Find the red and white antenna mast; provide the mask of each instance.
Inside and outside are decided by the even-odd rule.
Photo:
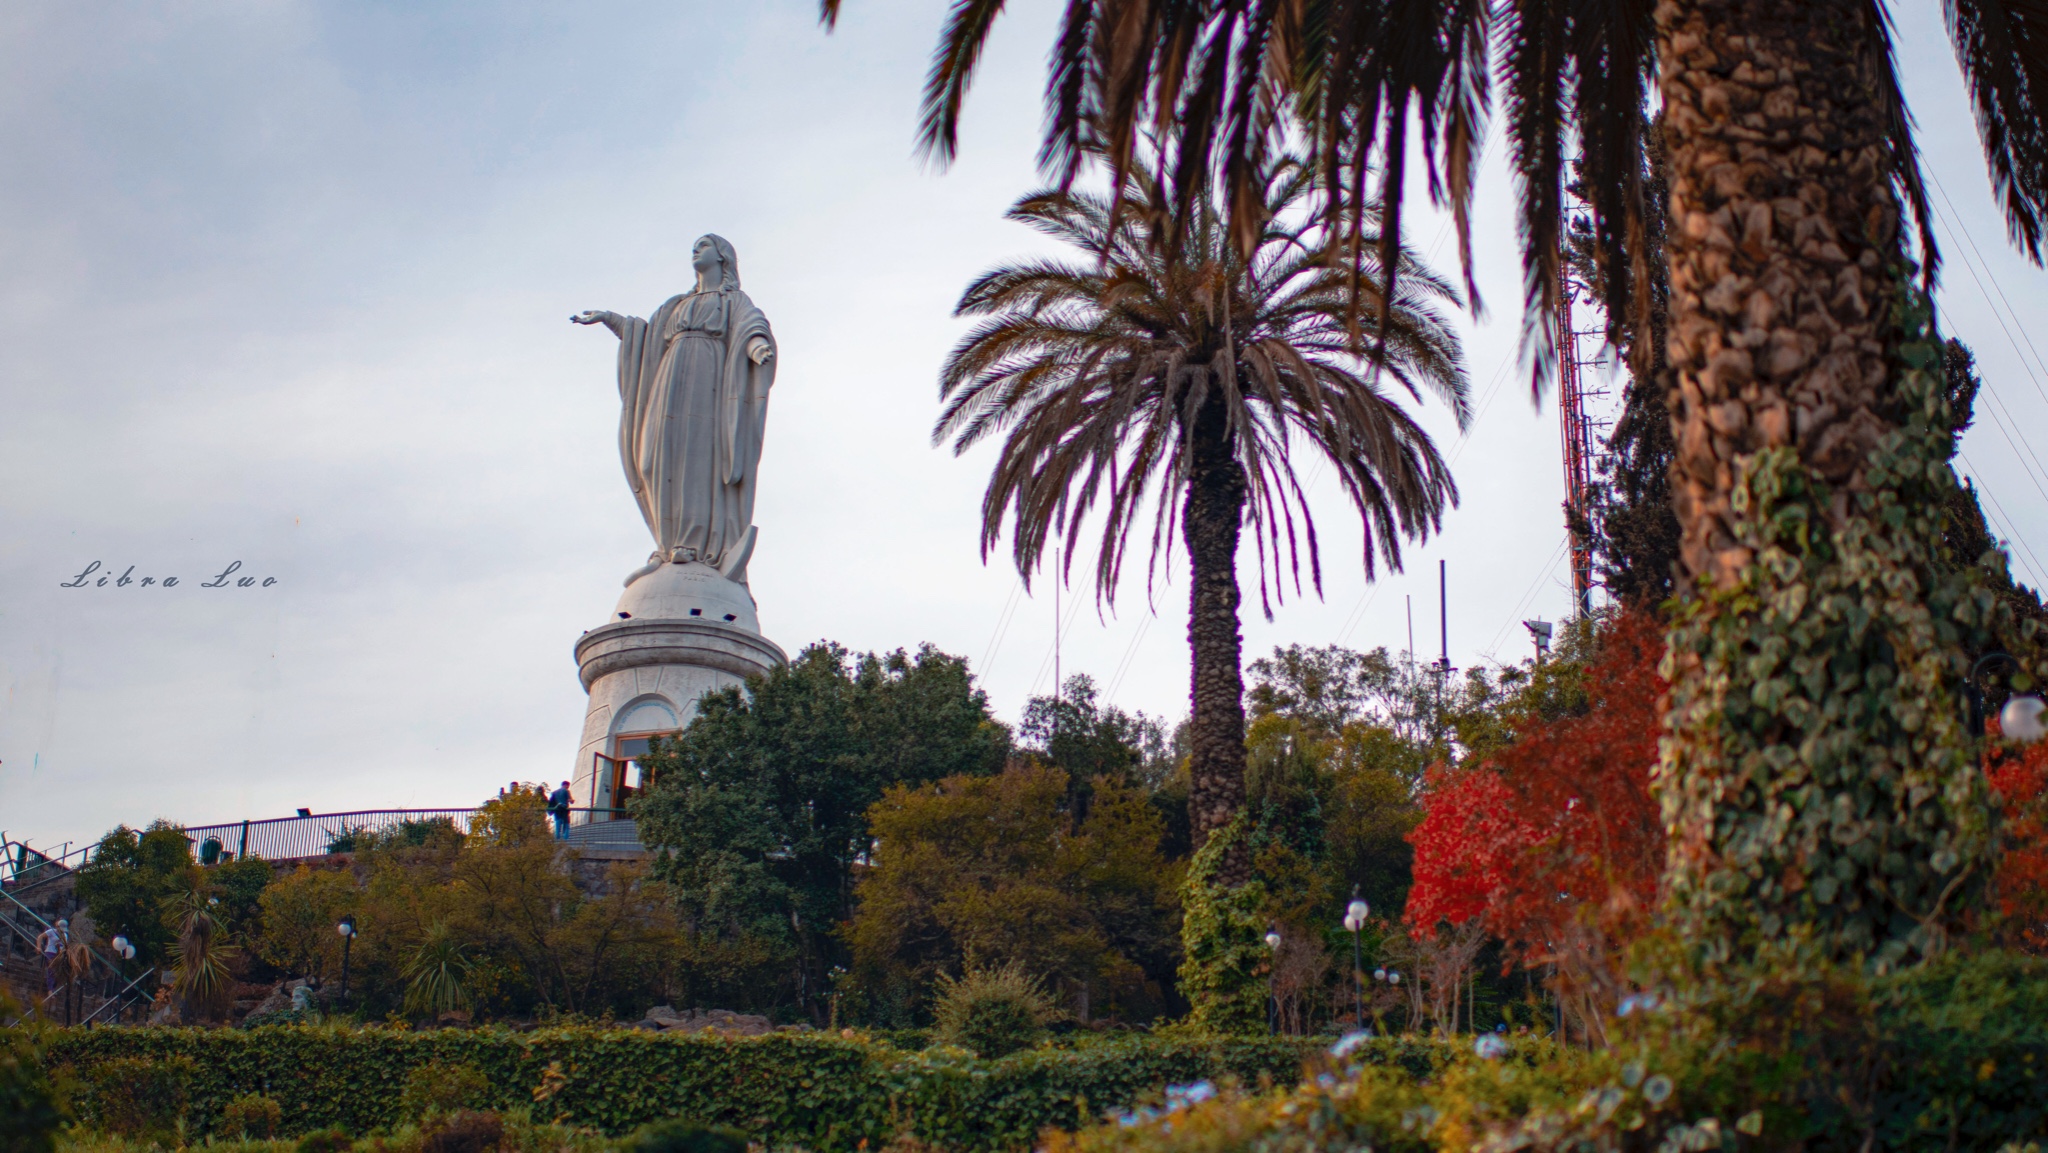
[[[1561,276],[1561,297],[1557,325],[1559,387],[1558,392],[1565,488],[1565,513],[1570,552],[1575,611],[1584,616],[1592,611],[1592,482],[1596,438],[1586,403],[1590,394],[1583,381],[1578,332],[1572,322],[1572,285],[1568,276]]]

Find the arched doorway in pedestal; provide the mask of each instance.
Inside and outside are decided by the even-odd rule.
[[[640,759],[646,754],[655,738],[675,735],[682,727],[675,704],[662,697],[647,696],[631,703],[617,714],[606,750],[597,754],[596,777],[600,787],[594,808],[601,810],[593,815],[594,819],[623,818],[629,801],[644,789]]]

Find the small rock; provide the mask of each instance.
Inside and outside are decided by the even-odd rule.
[[[287,1010],[291,1007],[291,998],[282,985],[275,988],[249,1011],[246,1018],[251,1020]]]

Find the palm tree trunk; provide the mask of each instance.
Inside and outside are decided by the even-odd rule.
[[[1794,446],[1801,461],[1833,485],[1855,488],[1868,453],[1894,422],[1887,406],[1893,269],[1901,263],[1900,208],[1889,178],[1891,149],[1859,33],[1865,5],[1853,0],[1667,0],[1659,9],[1671,189],[1669,361],[1680,382],[1672,405],[1678,442],[1674,497],[1683,532],[1682,563],[1688,574],[1729,588],[1754,557],[1738,531],[1731,502],[1741,458],[1767,446]]]
[[[1941,441],[1946,411],[1935,369],[1922,370],[1930,342],[1906,271],[1890,135],[1879,93],[1866,0],[1664,0],[1656,12],[1670,190],[1668,358],[1673,374],[1673,499],[1682,534],[1681,567],[1699,590],[1671,634],[1671,733],[1657,779],[1673,837],[1673,893],[1697,935],[1726,957],[1806,923],[1834,957],[1863,953],[1882,963],[1933,950],[1984,845],[1982,791],[1952,697],[1961,650],[1956,637],[1982,625],[1981,604],[1929,562],[1940,535],[1925,506],[1953,484]]]
[[[1247,482],[1231,448],[1223,403],[1213,399],[1198,412],[1192,432],[1191,473],[1184,505],[1182,529],[1188,546],[1191,571],[1189,634],[1191,657],[1190,778],[1189,809],[1193,846],[1198,849],[1213,832],[1229,824],[1245,802],[1245,727],[1241,670],[1240,595],[1235,568]],[[1221,884],[1236,886],[1249,878],[1249,856],[1240,845],[1227,854],[1216,877]]]

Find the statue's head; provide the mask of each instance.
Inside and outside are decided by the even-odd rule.
[[[736,255],[731,243],[714,234],[706,234],[698,239],[693,248],[692,265],[709,287],[719,290],[737,290],[740,286]]]

